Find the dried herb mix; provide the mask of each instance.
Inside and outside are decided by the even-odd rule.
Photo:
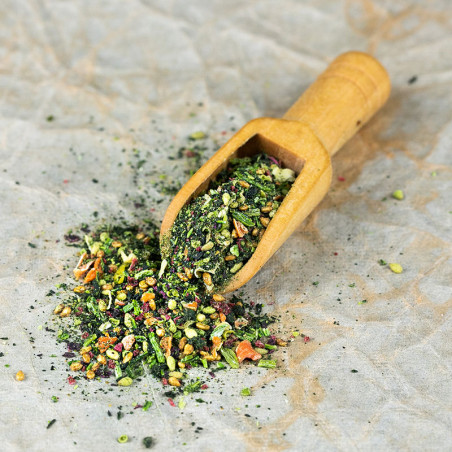
[[[89,379],[114,376],[119,386],[128,386],[147,369],[162,382],[190,393],[207,387],[199,381],[184,384],[187,369],[198,366],[214,370],[239,367],[246,358],[258,362],[259,367],[276,367],[276,361],[267,358],[278,347],[287,344],[272,335],[267,327],[275,320],[262,312],[262,305],[246,303],[236,295],[227,300],[213,290],[237,271],[251,256],[268,224],[294,180],[293,171],[283,168],[272,158],[262,154],[252,158],[234,159],[210,186],[206,194],[196,199],[182,210],[174,225],[171,242],[174,258],[169,262],[160,255],[157,226],[149,225],[146,232],[136,227],[104,226],[84,236],[84,241],[69,240],[72,246],[81,246],[73,273],[79,284],[70,291],[69,299],[55,307],[54,314],[65,319],[58,335],[59,340],[67,343],[71,359],[68,363],[72,372],[81,372]],[[76,380],[70,375],[68,382],[75,385]]]
[[[169,253],[172,270],[176,272],[182,280],[193,275],[197,278],[202,278],[208,292],[221,290],[250,258],[263,235],[265,230],[295,179],[295,173],[288,168],[282,169],[275,159],[265,154],[259,154],[253,157],[237,158],[230,161],[226,170],[222,171],[204,195],[197,197],[180,211],[171,230]]]

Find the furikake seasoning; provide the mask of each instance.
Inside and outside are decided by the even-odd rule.
[[[151,225],[146,232],[137,226],[117,227],[104,226],[81,237],[71,234],[64,237],[73,246],[79,246],[78,261],[73,271],[77,284],[73,289],[67,288],[66,299],[54,309],[54,314],[64,319],[57,337],[68,345],[69,366],[72,372],[80,372],[88,379],[115,376],[118,386],[128,386],[147,370],[163,382],[188,393],[206,388],[201,381],[188,382],[186,371],[192,367],[201,366],[211,371],[238,367],[246,359],[255,360],[260,367],[276,367],[276,362],[270,356],[278,346],[285,346],[286,342],[272,335],[267,327],[275,320],[262,312],[262,304],[248,304],[235,295],[227,299],[218,293],[207,291],[213,284],[195,275],[196,270],[211,276],[214,283],[234,272],[250,258],[265,228],[289,189],[294,176],[290,170],[283,169],[267,156],[259,155],[254,158],[234,159],[211,186],[208,192],[185,208],[176,222],[174,238],[180,238],[174,244],[175,261],[168,263],[160,254],[157,228]],[[69,384],[75,384],[76,378],[69,376]]]
[[[251,257],[271,220],[295,179],[295,173],[290,169],[281,167],[278,161],[265,154],[259,154],[253,157],[238,158],[230,160],[226,169],[217,176],[216,180],[212,181],[206,193],[196,198],[183,208],[178,215],[171,230],[170,247],[170,265],[183,281],[193,274],[197,278],[202,278],[208,292],[220,291]]]

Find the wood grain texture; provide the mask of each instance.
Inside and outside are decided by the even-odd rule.
[[[265,152],[281,160],[285,166],[293,169],[298,175],[291,189],[270,223],[254,254],[222,291],[226,293],[237,289],[250,280],[321,201],[329,189],[332,171],[330,157],[352,136],[358,131],[387,100],[390,90],[390,81],[385,69],[372,56],[359,52],[349,52],[338,56],[287,112],[282,119],[260,118],[250,121],[240,130],[207,161],[180,190],[168,207],[161,226],[161,246],[163,255],[169,256],[168,240],[170,236],[170,230],[181,208],[208,187],[209,183],[227,164],[231,158]]]
[[[388,98],[390,93],[390,81],[387,72],[377,60],[366,53],[358,52],[347,52],[336,58],[329,66],[284,115],[284,119],[300,121],[308,125],[330,154],[333,155],[378,111]]]

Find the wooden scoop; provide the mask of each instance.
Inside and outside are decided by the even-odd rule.
[[[231,158],[248,156],[264,152],[282,161],[283,166],[293,169],[298,176],[270,223],[251,258],[223,289],[223,293],[233,291],[249,281],[320,202],[329,189],[332,176],[331,156],[371,118],[387,100],[390,92],[390,81],[387,73],[380,63],[368,54],[357,52],[349,52],[338,56],[286,113],[282,119],[260,118],[250,121],[225,144],[195,173],[176,195],[167,210],[162,223],[160,237],[162,252],[165,257],[165,244],[180,209],[192,199],[206,190],[211,180],[224,169]]]

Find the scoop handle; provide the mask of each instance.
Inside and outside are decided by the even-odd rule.
[[[333,155],[379,110],[389,97],[390,89],[390,79],[384,67],[374,58],[366,53],[351,51],[338,56],[283,116],[283,119],[299,121],[309,126],[328,152]]]

